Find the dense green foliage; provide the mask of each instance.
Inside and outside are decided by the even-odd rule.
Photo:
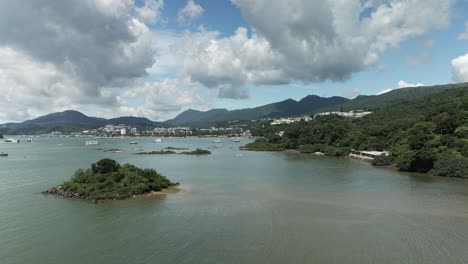
[[[166,121],[168,124],[177,125],[188,125],[197,127],[202,126],[206,126],[225,121],[244,120],[254,120],[266,118],[273,118],[305,115],[320,108],[329,107],[347,102],[349,99],[338,97],[325,98],[314,95],[309,95],[298,101],[290,99],[253,108],[242,109],[238,110],[214,109],[204,112],[193,110],[188,110],[182,113],[174,119]]]
[[[439,154],[434,165],[434,171],[437,175],[444,176],[461,177],[468,178],[468,158],[464,157],[458,153],[452,150],[451,150]]]
[[[393,164],[394,162],[393,157],[389,155],[382,155],[375,157],[372,161],[372,165],[377,166],[388,166]]]
[[[309,122],[299,122],[287,125],[272,126],[268,122],[251,131],[257,136],[263,136],[265,140],[252,143],[245,147],[253,150],[290,149],[296,149],[305,153],[322,152],[326,155],[333,156],[345,156],[353,149],[358,150],[389,150],[393,155],[387,160],[377,160],[375,165],[387,165],[393,161],[400,170],[419,172],[432,172],[444,176],[461,176],[466,175],[466,166],[460,165],[465,163],[468,156],[468,85],[459,85],[460,87],[446,90],[417,99],[385,107],[376,111],[372,114],[359,119],[346,118],[337,116],[320,116]]]
[[[365,109],[376,110],[387,106],[410,101],[416,99],[432,94],[438,93],[448,89],[463,87],[466,85],[464,84],[449,84],[447,85],[440,85],[424,87],[411,87],[403,89],[396,89],[392,91],[379,95],[359,96],[356,98],[345,103],[330,107],[317,109],[315,112],[338,111],[340,110],[347,111],[359,109]]]
[[[196,150],[188,152],[182,152],[178,154],[189,155],[207,155],[212,153],[208,150],[205,150],[197,148]]]
[[[104,199],[123,199],[135,195],[139,195],[168,188],[172,183],[166,178],[153,169],[141,169],[133,165],[127,164],[121,166],[116,161],[109,159],[103,159],[91,165],[91,168],[85,170],[81,169],[77,170],[71,180],[64,183],[62,187],[66,193],[71,193],[76,197],[99,200]]]
[[[251,143],[248,144],[243,147],[242,148],[246,150],[255,151],[283,151],[286,149],[283,144],[281,144],[271,143],[264,139],[257,139],[255,142]]]

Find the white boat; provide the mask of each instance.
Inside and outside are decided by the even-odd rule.
[[[240,140],[239,139],[235,139],[234,142],[240,142]]]
[[[162,139],[158,138],[153,141],[156,143],[162,143]]]
[[[215,139],[217,140],[213,140],[213,143],[222,143],[221,139]]]
[[[9,138],[11,139],[6,139],[5,142],[8,143],[20,143],[20,140]]]
[[[88,145],[97,145],[100,143],[96,140],[92,140],[88,141],[85,141],[85,145],[87,146]]]
[[[138,144],[138,142],[134,141],[132,141],[128,144]]]
[[[32,138],[28,138],[27,141],[28,142],[33,142],[33,139]]]

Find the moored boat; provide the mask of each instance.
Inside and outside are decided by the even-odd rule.
[[[97,145],[100,143],[96,140],[92,140],[88,141],[85,141],[85,144],[86,146],[91,145]]]
[[[1,152],[0,155],[0,157],[7,157],[8,155],[8,153]]]
[[[136,141],[132,141],[128,144],[138,144],[138,142]]]
[[[162,143],[162,139],[158,138],[153,141],[156,143]]]

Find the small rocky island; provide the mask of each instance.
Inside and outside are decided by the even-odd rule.
[[[162,193],[171,193],[179,191],[176,187],[180,183],[173,183],[153,169],[142,169],[130,164],[121,165],[114,160],[110,159],[103,159],[91,165],[91,167],[85,170],[81,169],[77,170],[71,179],[60,186],[52,188],[43,192],[43,194],[55,195],[70,198],[82,199],[96,202],[104,200],[123,200],[131,197]]]
[[[169,155],[173,154],[186,155],[207,155],[211,154],[211,152],[207,150],[201,149],[195,149],[197,150],[183,152],[179,152],[179,153],[172,150],[165,150],[146,152],[141,152],[135,154],[142,155]]]

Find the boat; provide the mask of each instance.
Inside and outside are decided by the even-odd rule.
[[[162,143],[162,139],[158,138],[153,141],[156,143]]]
[[[20,143],[20,140],[16,139],[8,138],[10,139],[6,139],[5,142],[8,143]]]
[[[0,155],[0,157],[7,157],[8,155],[8,153],[1,152]]]
[[[217,140],[213,140],[213,143],[222,143],[221,139],[215,139]]]
[[[28,142],[33,142],[33,139],[32,138],[28,138],[27,141]]]
[[[92,140],[88,141],[85,141],[85,144],[86,146],[91,145],[99,145],[99,142],[96,140]]]
[[[138,144],[138,142],[134,141],[132,141],[128,144]]]
[[[235,139],[234,142],[240,142],[240,140],[239,139]]]

